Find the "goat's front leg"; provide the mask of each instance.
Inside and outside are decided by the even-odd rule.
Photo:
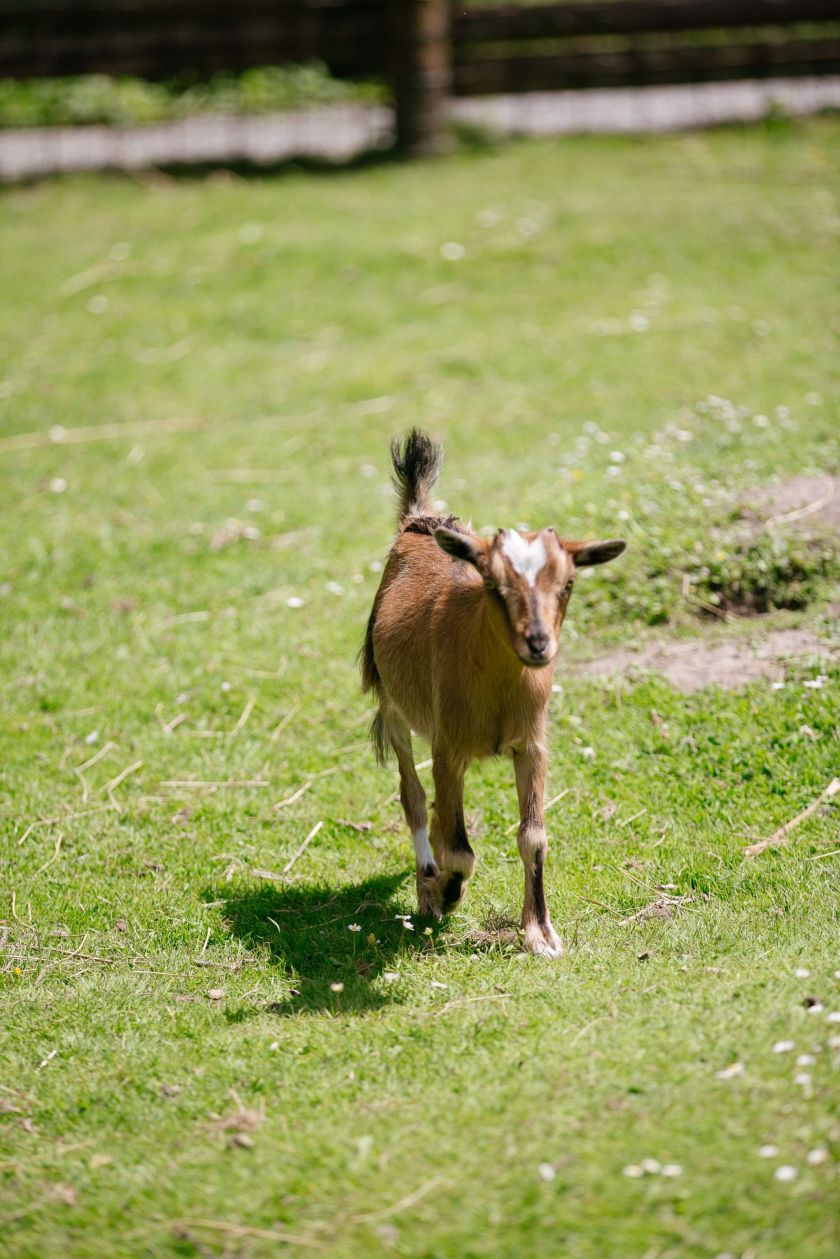
[[[433,748],[433,775],[436,795],[431,830],[431,839],[440,872],[437,883],[437,902],[433,910],[439,915],[449,912],[460,900],[465,890],[465,884],[472,874],[475,866],[475,856],[468,841],[463,813],[463,788],[465,765],[452,760],[446,753]]]
[[[544,790],[547,764],[545,749],[540,745],[535,745],[513,755],[520,812],[520,823],[518,833],[518,847],[524,865],[525,881],[525,894],[522,921],[525,949],[532,953],[553,958],[562,955],[562,944],[551,923],[545,896],[543,872],[547,846],[543,809]]]

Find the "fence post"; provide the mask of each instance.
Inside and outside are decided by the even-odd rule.
[[[440,150],[444,134],[446,105],[451,85],[450,0],[389,0],[391,81],[396,118],[396,138],[399,149],[410,155],[429,155]]]

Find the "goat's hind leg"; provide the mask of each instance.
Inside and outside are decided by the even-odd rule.
[[[441,918],[441,900],[439,888],[439,871],[429,843],[425,792],[415,769],[410,729],[402,719],[390,713],[387,722],[388,736],[397,758],[400,776],[400,796],[407,823],[411,832],[416,856],[416,879],[419,913]]]

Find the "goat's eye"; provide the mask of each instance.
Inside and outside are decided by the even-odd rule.
[[[489,591],[493,591],[497,589],[496,583],[488,578],[484,578],[484,587]]]

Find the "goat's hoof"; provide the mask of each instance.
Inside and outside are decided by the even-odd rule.
[[[429,916],[441,920],[444,915],[444,909],[441,885],[441,874],[437,866],[429,866],[422,870],[418,868],[417,875],[417,887],[418,911],[421,916]]]
[[[563,955],[562,942],[550,924],[541,925],[535,922],[524,926],[524,946],[527,951],[535,955],[555,959]]]

